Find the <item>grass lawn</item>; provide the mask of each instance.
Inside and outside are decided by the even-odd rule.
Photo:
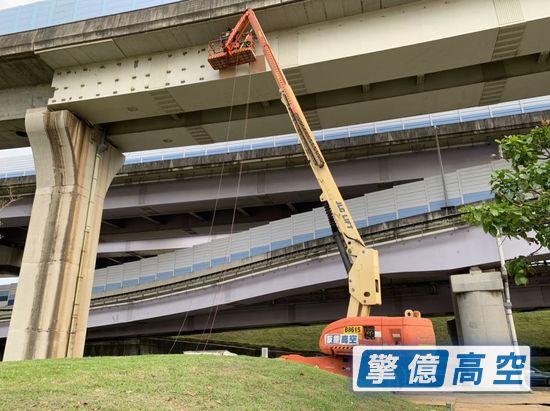
[[[263,346],[293,351],[317,351],[319,337],[325,324],[314,325],[268,328],[213,333],[210,337],[209,342],[229,343],[253,346]],[[517,332],[520,343],[534,347],[550,349],[550,310],[542,310],[538,311],[513,313]],[[452,344],[446,326],[446,321],[453,317],[437,317],[432,319],[438,345]],[[205,341],[205,336],[198,334],[181,337],[187,339]]]
[[[171,409],[186,410],[204,409],[273,410],[328,410],[332,409],[353,410],[420,410],[437,408],[432,406],[418,406],[390,395],[356,395],[351,392],[350,380],[308,366],[281,360],[246,357],[226,357],[199,355],[156,355],[152,356],[117,357],[99,357],[76,360],[49,360],[8,363],[0,363],[0,408],[13,410],[34,408],[50,410],[83,408],[98,410],[167,410]]]

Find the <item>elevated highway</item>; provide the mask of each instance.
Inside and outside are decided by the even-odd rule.
[[[193,0],[146,10],[4,36],[0,50],[0,88],[8,104],[0,108],[0,149],[33,144],[37,171],[35,204],[27,236],[41,240],[26,243],[18,295],[14,306],[5,359],[45,358],[82,355],[91,293],[132,292],[132,287],[156,288],[160,282],[191,278],[202,271],[327,237],[327,225],[315,210],[206,244],[106,269],[93,271],[106,191],[124,159],[121,152],[228,141],[289,132],[291,128],[261,53],[253,64],[216,73],[206,65],[207,41],[226,29],[248,5],[258,10],[271,42],[313,129],[318,129],[442,110],[496,103],[549,93],[550,5],[540,0],[431,0],[391,3],[351,0],[271,0],[246,2],[231,0],[209,3]],[[408,174],[407,183],[349,200],[361,228],[490,198],[487,185],[492,163],[451,170],[450,175],[424,178]],[[376,190],[387,174],[391,184],[402,182],[398,167],[392,177],[379,162],[376,179],[344,184],[353,189],[361,184],[364,191]],[[127,196],[137,198],[138,217],[162,226],[157,216],[141,216],[142,211],[155,213],[156,200],[132,191]],[[3,306],[12,304],[11,291],[2,295]],[[170,206],[187,202],[178,197],[162,212],[171,213]],[[292,290],[307,290],[307,283],[291,284]],[[247,199],[259,196],[253,181]],[[124,322],[146,317],[121,315]],[[119,210],[136,208],[122,201]],[[186,205],[201,207],[194,198]],[[239,196],[229,191],[223,199]],[[116,313],[108,314],[118,326]]]
[[[291,132],[290,125],[261,55],[255,65],[217,73],[206,64],[207,42],[231,25],[246,5],[256,8],[280,62],[298,95],[312,127],[317,129],[511,100],[550,93],[549,32],[550,6],[542,0],[462,0],[453,2],[438,0],[388,2],[352,0],[288,0],[224,1],[213,4],[192,0],[150,9],[146,12],[137,11],[2,37],[0,86],[9,97],[10,106],[1,108],[0,121],[2,148],[26,146],[22,119],[26,108],[47,104],[52,109],[69,109],[91,123],[104,125],[110,140],[123,151],[208,143]],[[243,135],[245,110],[248,114],[247,135]],[[252,86],[248,95],[248,78]],[[47,93],[47,84],[54,88]],[[424,29],[418,30],[419,21]]]
[[[115,290],[94,296],[90,313],[88,339],[131,336],[164,335],[208,330],[331,321],[341,316],[347,306],[346,274],[331,238],[325,238],[286,248],[210,269],[182,279],[170,279],[154,285],[136,287],[131,290]],[[405,308],[413,307],[427,314],[443,314],[452,312],[448,276],[465,272],[473,265],[488,270],[498,268],[498,255],[494,239],[477,228],[468,227],[455,211],[440,211],[361,229],[365,239],[379,249],[381,258],[384,306],[375,309],[375,314],[399,315]],[[547,308],[550,304],[550,287],[545,279],[548,273],[543,273],[527,287],[512,287],[512,298],[517,309]],[[520,241],[504,241],[505,254],[510,257],[532,251],[530,247]],[[0,310],[0,341],[6,335],[10,310]]]
[[[191,246],[208,240],[211,235],[226,235],[230,230],[234,204],[238,211],[232,231],[240,231],[319,206],[319,193],[299,145],[293,144],[285,146],[179,159],[164,160],[159,156],[155,162],[155,153],[150,153],[148,162],[136,164],[127,163],[115,178],[106,198],[99,248],[99,267],[113,264],[112,259],[123,262],[168,250]],[[432,126],[320,141],[321,146],[331,164],[338,182],[347,199],[395,185],[436,175],[440,171],[435,150],[435,130]],[[529,113],[439,125],[437,130],[442,152],[443,166],[449,172],[469,166],[485,164],[497,151],[493,140],[507,134],[525,132],[550,116],[550,111],[536,111]],[[21,197],[16,203],[0,212],[4,246],[22,249],[31,212],[35,176],[9,177],[2,182],[2,190],[10,189]],[[244,173],[241,177],[237,196],[238,172],[242,163]],[[451,118],[433,115],[442,121],[455,121]],[[218,149],[213,146],[205,146],[206,153]],[[32,166],[20,166],[21,174]],[[493,111],[508,109],[494,106]],[[217,215],[212,223],[214,207]],[[220,177],[224,183],[219,191]],[[327,130],[327,136],[334,132]]]

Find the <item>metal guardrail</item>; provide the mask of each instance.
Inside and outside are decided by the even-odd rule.
[[[486,106],[462,109],[403,118],[321,130],[314,132],[317,141],[328,141],[338,139],[360,137],[395,131],[460,123],[527,113],[550,110],[550,95],[534,98]],[[175,148],[126,153],[125,165],[174,160],[197,157],[290,146],[299,144],[297,134],[288,134],[276,136],[202,145],[188,146]],[[0,179],[35,175],[33,159],[31,153],[27,155],[4,159],[0,167]]]

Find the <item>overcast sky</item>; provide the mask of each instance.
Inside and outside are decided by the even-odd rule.
[[[12,8],[17,6],[24,5],[32,3],[35,3],[39,1],[45,1],[43,0],[0,0],[0,10],[3,9]]]

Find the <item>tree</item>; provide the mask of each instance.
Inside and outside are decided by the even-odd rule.
[[[500,146],[502,156],[510,163],[510,168],[499,169],[494,171],[491,178],[491,188],[496,201],[466,207],[463,209],[465,220],[474,225],[481,225],[484,231],[495,237],[500,236],[511,238],[521,238],[532,244],[537,244],[541,247],[550,247],[550,161],[550,123],[544,122],[541,126],[534,129],[526,135],[512,135],[496,141]],[[533,265],[525,255],[507,262],[507,269],[517,285],[528,285],[528,275],[533,274]]]

